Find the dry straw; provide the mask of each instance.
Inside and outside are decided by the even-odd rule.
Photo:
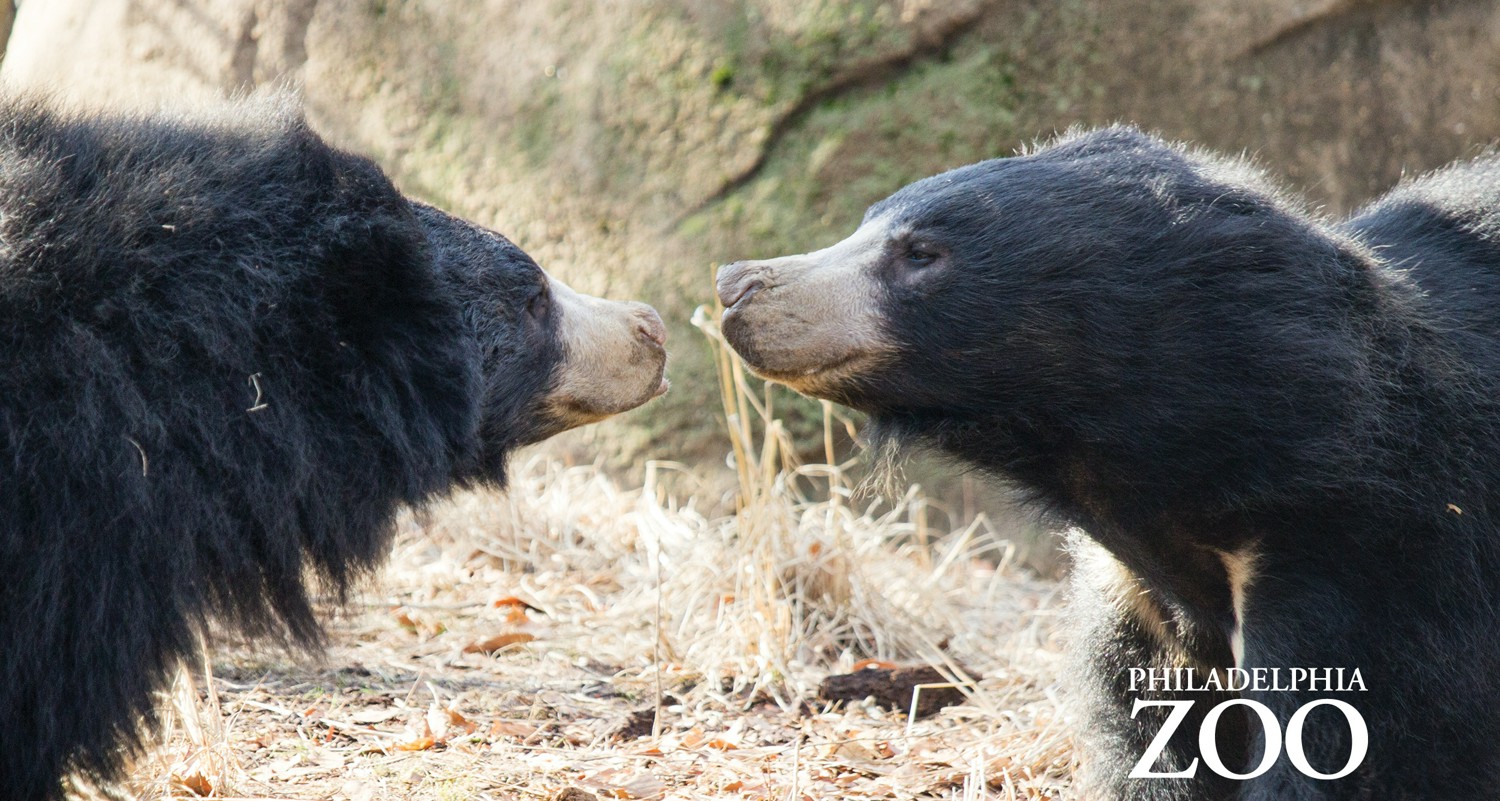
[[[1061,658],[1054,635],[1058,589],[1011,564],[1012,549],[982,516],[956,532],[930,532],[919,489],[886,500],[861,498],[834,453],[833,431],[851,422],[824,406],[824,464],[803,464],[776,412],[777,388],[757,386],[719,336],[716,313],[701,308],[694,320],[715,349],[736,488],[733,513],[711,513],[667,490],[688,467],[663,461],[647,464],[642,487],[625,489],[594,466],[565,466],[541,454],[517,464],[508,494],[465,494],[405,521],[391,564],[378,582],[336,624],[327,665],[295,665],[248,647],[219,647],[218,672],[257,679],[182,686],[166,746],[139,766],[136,785],[144,797],[342,798],[352,799],[549,798],[571,786],[603,798],[730,799],[1064,798],[1075,763],[1071,737],[1053,687]],[[920,722],[868,704],[830,709],[815,700],[818,681],[867,659],[937,665],[959,680],[959,664],[982,675],[967,703]],[[636,711],[655,721],[641,740],[616,737],[620,722]],[[471,647],[500,631],[508,644],[492,654]],[[500,600],[519,596],[530,606],[524,613]],[[349,687],[348,665],[363,671]]]

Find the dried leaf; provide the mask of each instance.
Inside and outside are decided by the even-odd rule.
[[[199,771],[187,776],[172,776],[171,782],[175,786],[201,797],[213,796],[214,790],[212,783]]]
[[[406,751],[411,752],[431,750],[437,745],[437,741],[431,736],[424,735],[405,743],[396,744],[393,748],[397,751]]]
[[[431,616],[419,613],[415,615],[409,610],[404,607],[393,607],[391,611],[392,617],[402,628],[413,634],[433,636],[441,634],[447,630],[446,625],[442,622],[431,618]]]
[[[504,720],[495,720],[489,730],[489,736],[494,737],[502,736],[525,740],[536,734],[538,727],[528,723]]]
[[[426,720],[423,721],[423,732],[408,742],[395,745],[393,750],[402,751],[425,751],[433,749],[438,743],[438,739],[434,735]]]
[[[535,635],[522,632],[507,632],[469,644],[462,649],[465,654],[484,653],[491,653],[513,645],[527,643],[536,639]]]
[[[431,736],[420,736],[417,738],[408,742],[395,745],[394,750],[411,752],[431,750],[437,745],[437,741]]]
[[[513,607],[519,610],[531,611],[544,614],[541,609],[515,596],[509,596],[495,600],[492,604],[493,608]]]

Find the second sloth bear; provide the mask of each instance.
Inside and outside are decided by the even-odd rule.
[[[114,779],[153,721],[151,701],[212,619],[307,646],[320,641],[307,579],[314,575],[340,593],[388,553],[395,514],[462,485],[504,485],[507,456],[517,447],[636,406],[665,391],[664,328],[649,306],[583,297],[552,278],[506,238],[404,197],[371,161],[326,146],[287,99],[265,98],[187,120],[70,114],[27,99],[0,102],[0,607],[0,797],[13,801],[60,799],[66,773]]]
[[[873,206],[850,238],[816,253],[728,265],[718,275],[726,338],[758,374],[870,413],[876,442],[922,444],[1014,482],[1036,502],[1079,525],[1073,602],[1087,754],[1084,798],[1172,800],[1492,799],[1500,786],[1500,159],[1486,158],[1410,182],[1343,222],[1324,222],[1289,199],[1252,168],[1117,127],[1072,134],[1026,155],[971,165],[916,182]]]

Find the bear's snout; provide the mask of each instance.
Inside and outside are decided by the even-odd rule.
[[[888,350],[881,326],[880,291],[871,268],[883,251],[880,231],[864,231],[834,246],[817,252],[756,261],[738,261],[721,267],[716,277],[716,293],[725,309],[720,329],[728,343],[757,375],[789,385],[802,393],[841,400],[848,385],[879,366]]]
[[[578,293],[556,278],[548,278],[560,317],[559,331],[566,355],[547,403],[556,423],[565,428],[591,423],[634,408],[665,393],[670,386],[665,376],[667,330],[659,314],[649,305],[631,301],[614,301]]]

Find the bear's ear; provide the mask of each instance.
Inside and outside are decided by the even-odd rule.
[[[338,322],[340,338],[348,343],[367,347],[390,335],[414,318],[417,307],[430,303],[435,292],[429,272],[425,268],[427,259],[426,246],[414,221],[377,215],[372,218],[346,220],[339,228],[325,251],[323,277],[327,300]]]
[[[392,342],[422,342],[432,326],[447,318],[446,306],[431,267],[431,256],[426,236],[408,201],[372,162],[357,156],[332,150],[329,177],[332,184],[328,205],[334,209],[324,236],[320,279],[323,295],[338,323],[340,341],[366,349]]]
[[[433,454],[448,454],[457,458],[473,449],[478,410],[477,369],[459,306],[433,270],[431,249],[409,206],[400,198],[400,208],[346,219],[327,249],[321,273],[321,296],[333,324],[331,378],[352,382],[356,392],[374,391],[386,399],[401,398],[398,407],[425,432],[439,436],[416,449],[411,458],[435,458]]]

